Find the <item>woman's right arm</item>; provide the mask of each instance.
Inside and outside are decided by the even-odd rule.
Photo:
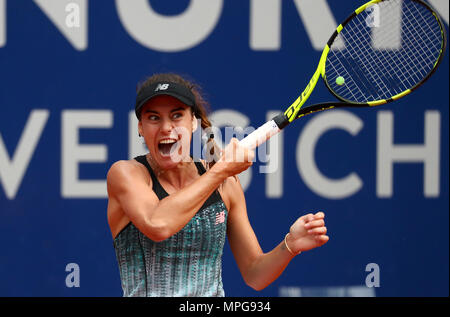
[[[155,241],[165,240],[183,228],[196,213],[207,199],[227,177],[238,174],[249,167],[253,158],[253,152],[239,146],[238,141],[234,139],[226,148],[222,157],[214,166],[191,184],[160,201],[148,184],[140,168],[135,164],[125,161],[116,162],[109,171],[107,177],[108,195],[115,198],[130,221],[145,235]]]

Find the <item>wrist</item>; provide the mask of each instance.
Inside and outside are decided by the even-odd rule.
[[[291,256],[295,257],[297,255],[301,253],[301,251],[296,252],[295,253],[289,245],[288,242],[288,240],[290,233],[288,233],[285,235],[284,242],[285,247],[287,250],[291,255]]]
[[[218,182],[221,183],[228,178],[228,176],[226,172],[222,169],[220,165],[222,165],[216,163],[212,168],[207,171],[216,179],[220,181]]]

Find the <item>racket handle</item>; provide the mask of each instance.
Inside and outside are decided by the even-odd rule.
[[[240,141],[240,145],[248,148],[249,149],[253,149],[260,145],[274,135],[281,131],[277,124],[274,120],[270,120],[261,126],[256,130]]]

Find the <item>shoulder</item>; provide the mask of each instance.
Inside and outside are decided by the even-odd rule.
[[[229,176],[218,188],[220,195],[228,209],[229,210],[232,208],[236,201],[245,201],[244,196],[243,189],[240,182],[238,176]],[[206,171],[208,171],[207,164],[206,160],[199,160],[204,167]]]
[[[236,174],[236,176],[231,176],[227,178],[224,182],[224,187],[231,191],[242,191],[242,186],[240,182],[239,178]]]
[[[221,194],[228,202],[228,204],[231,209],[237,204],[244,203],[245,205],[245,198],[242,186],[238,177],[239,176],[231,176],[226,179],[221,187]]]
[[[144,169],[145,171],[145,166],[135,160],[121,160],[112,164],[109,170],[107,175],[107,179],[113,179],[118,177],[121,178],[131,174],[139,174]]]
[[[144,181],[147,183],[151,182],[151,178],[145,166],[133,159],[134,160],[121,160],[116,162],[112,164],[107,174],[107,182],[108,188],[113,187],[117,187],[126,184],[130,182],[140,181]]]
[[[222,184],[219,189],[226,194],[231,194],[234,192],[243,192],[241,184],[239,179],[237,175],[235,176],[231,176],[226,179]],[[202,160],[199,160],[205,169],[207,172],[208,170],[207,163],[205,160],[201,159]]]

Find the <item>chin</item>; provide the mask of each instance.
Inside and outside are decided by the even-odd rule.
[[[163,156],[159,158],[159,163],[160,167],[164,169],[168,169],[175,168],[179,163],[179,161],[177,160],[172,159],[172,157],[170,156]]]
[[[186,155],[177,154],[167,155],[162,155],[162,154],[158,152],[156,158],[157,156],[157,162],[160,167],[161,168],[165,170],[175,168],[180,164],[184,162],[188,162],[190,161],[190,157],[189,153]]]

